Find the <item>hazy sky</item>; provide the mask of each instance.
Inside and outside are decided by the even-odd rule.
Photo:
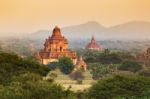
[[[135,20],[150,21],[150,0],[0,0],[0,33],[5,32],[33,32],[37,30],[44,29],[50,29],[54,27],[54,25],[58,25],[62,27],[72,25],[83,23],[89,21],[97,21],[103,25],[106,26],[110,26],[130,21]]]

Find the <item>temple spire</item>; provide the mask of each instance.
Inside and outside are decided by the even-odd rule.
[[[53,32],[52,37],[62,37],[60,28],[58,26],[54,26],[56,27],[53,29]]]
[[[96,42],[95,38],[96,37],[92,36],[91,42]]]
[[[81,56],[77,59],[76,68],[77,69],[81,69],[83,66],[83,68],[86,72],[87,68],[87,65],[84,61],[82,56]]]

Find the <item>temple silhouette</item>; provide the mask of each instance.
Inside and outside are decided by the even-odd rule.
[[[65,57],[69,57],[73,62],[75,64],[76,64],[76,60],[77,58],[76,53],[68,48],[68,40],[63,36],[62,36],[60,28],[57,25],[53,30],[53,32],[51,36],[47,39],[46,40],[44,45],[44,49],[39,53],[40,57],[41,63],[47,65],[45,64],[49,64],[51,62],[58,61],[59,58],[65,56]]]

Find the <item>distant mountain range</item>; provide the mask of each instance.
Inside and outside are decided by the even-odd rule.
[[[91,21],[83,24],[71,26],[62,28],[62,33],[66,38],[73,39],[84,39],[91,38],[92,34],[93,35],[98,39],[150,39],[150,22],[138,21],[134,21],[110,27],[106,27],[102,25],[97,22],[93,21]],[[30,38],[39,39],[44,39],[51,35],[52,31],[53,30],[40,30],[36,32],[29,35]]]
[[[69,41],[69,48],[77,49],[80,48],[85,48],[85,47],[90,41],[92,35],[94,35],[98,43],[104,48],[108,48],[114,50],[118,50],[140,52],[144,52],[149,46],[150,48],[150,22],[134,21],[118,25],[111,27],[106,27],[98,23],[99,22],[88,22],[83,24],[66,27],[62,28],[62,35],[66,37]],[[39,31],[32,33],[20,36],[20,39],[19,36],[13,35],[16,37],[8,37],[7,35],[6,40],[3,36],[0,40],[0,46],[5,49],[15,49],[12,51],[19,52],[18,50],[23,49],[33,44],[35,47],[35,48],[39,50],[43,48],[43,44],[44,44],[46,38],[47,38],[51,35],[52,31],[53,30],[39,30]],[[53,29],[54,27],[50,28]]]

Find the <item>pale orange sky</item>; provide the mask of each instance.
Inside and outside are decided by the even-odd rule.
[[[146,21],[150,21],[150,0],[0,0],[0,33],[5,32],[33,32],[37,30],[44,29],[51,29],[55,26],[53,25],[58,25],[62,27],[78,24],[80,24],[89,21],[96,21],[100,23],[105,26],[111,26],[122,23],[135,20]]]

